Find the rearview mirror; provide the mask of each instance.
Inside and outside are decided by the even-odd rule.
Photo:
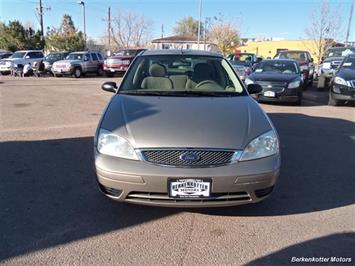
[[[254,84],[249,84],[247,87],[247,89],[250,95],[251,94],[256,94],[262,92],[262,87],[258,84],[252,83]]]
[[[117,84],[114,82],[111,81],[103,83],[101,87],[102,89],[102,90],[114,93],[118,92],[117,91]]]

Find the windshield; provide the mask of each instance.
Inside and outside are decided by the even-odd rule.
[[[284,53],[280,53],[278,57],[279,58],[292,59],[305,61],[307,59],[306,54],[307,53],[301,52],[282,52]]]
[[[172,95],[179,95],[184,96],[188,94],[198,94],[205,95],[210,94],[217,95],[246,95],[243,87],[229,63],[225,59],[216,57],[183,55],[162,55],[160,56],[142,56],[136,59],[130,68],[120,87],[119,93],[128,93]]]
[[[60,53],[50,53],[52,54],[48,54],[45,58],[45,60],[51,60],[49,61],[54,60],[61,60],[62,56]]]
[[[343,68],[355,70],[355,57],[351,56],[351,57],[346,58],[342,64],[340,68]]]
[[[133,56],[135,55],[137,51],[135,50],[119,50],[118,52],[114,53],[114,55],[119,56]]]
[[[88,57],[88,55],[87,54],[79,53],[73,53],[69,54],[66,58],[66,59],[71,60],[84,60],[85,55],[86,56]]]
[[[256,73],[266,72],[270,72],[288,74],[298,74],[299,72],[298,67],[296,62],[286,61],[277,60],[274,60],[270,61],[264,61],[258,64],[255,70]]]
[[[344,57],[348,55],[348,54],[355,53],[355,48],[332,48],[334,49],[329,49],[326,54],[326,57]]]
[[[25,56],[26,52],[16,52],[10,57],[13,58],[23,58]]]

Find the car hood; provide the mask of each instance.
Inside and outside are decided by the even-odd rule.
[[[173,97],[139,96],[121,95],[119,94],[113,97],[106,111],[101,123],[101,127],[113,132],[118,135],[127,139],[136,148],[161,148],[165,147],[196,148],[218,148],[243,149],[251,140],[272,128],[268,119],[257,103],[250,96],[228,97]]]
[[[351,80],[355,80],[355,70],[353,69],[347,69],[343,68],[339,70],[336,74],[336,76],[343,78],[343,79],[348,81]]]
[[[71,64],[80,63],[83,61],[79,60],[58,60],[60,61],[56,61],[55,64],[65,64],[69,63]]]
[[[286,82],[290,82],[300,77],[300,75],[298,74],[289,74],[271,73],[256,73],[254,72],[248,77],[254,81],[271,81]]]
[[[10,61],[11,62],[22,61],[25,59],[21,58],[7,58],[0,60],[3,61]]]
[[[130,60],[134,58],[134,56],[112,56],[106,59],[115,59],[126,60]]]
[[[337,61],[341,61],[345,58],[343,57],[330,57],[326,58],[323,62],[330,62]]]

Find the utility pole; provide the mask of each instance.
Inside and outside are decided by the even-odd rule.
[[[38,14],[39,14],[40,19],[41,35],[42,41],[44,38],[44,33],[43,18],[43,11],[42,0],[39,0]]]
[[[111,54],[111,9],[109,6],[108,11],[108,41],[109,51]]]
[[[165,37],[164,36],[164,24],[162,24],[161,27],[161,38]]]
[[[355,0],[353,0],[351,4],[350,13],[348,24],[347,30],[346,39],[345,43],[348,44],[349,40],[350,31],[352,18],[354,6]]]
[[[83,16],[84,36],[85,46],[85,50],[87,47],[87,43],[86,28],[86,23],[85,8],[85,2],[82,0],[83,1],[78,1],[78,4],[82,6]]]
[[[198,47],[198,51],[200,48],[200,43],[201,27],[201,23],[202,7],[202,0],[199,0],[199,14],[198,29],[198,37],[197,41]]]

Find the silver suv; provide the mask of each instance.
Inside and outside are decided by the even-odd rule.
[[[0,70],[1,74],[8,74],[10,73],[12,68],[16,66],[18,67],[23,66],[29,63],[34,64],[39,62],[44,59],[44,55],[42,51],[40,50],[21,50],[14,53],[13,53],[11,57],[4,59],[0,61]]]
[[[68,75],[72,75],[76,78],[80,78],[83,75],[87,73],[97,73],[100,77],[103,73],[103,59],[102,55],[98,52],[90,51],[81,51],[79,52],[75,52],[71,53],[67,56],[65,60],[61,60],[54,63],[52,67],[52,71],[55,77],[56,76]]]

